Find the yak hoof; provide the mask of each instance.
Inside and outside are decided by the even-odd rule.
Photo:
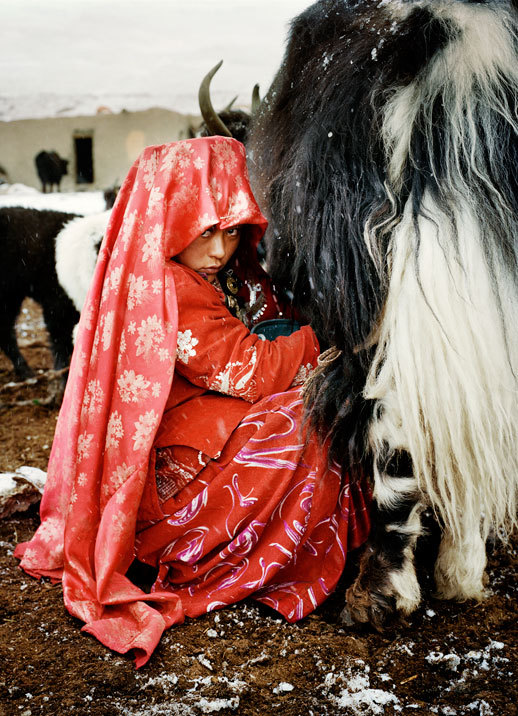
[[[346,591],[346,605],[340,615],[340,621],[346,626],[351,626],[357,624],[368,624],[378,632],[382,632],[385,626],[388,622],[393,621],[396,614],[396,606],[395,597],[384,595],[382,593],[366,589],[356,582]]]

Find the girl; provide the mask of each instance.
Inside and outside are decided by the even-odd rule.
[[[128,174],[114,208],[83,314],[49,464],[47,483],[41,506],[41,524],[32,540],[15,551],[27,573],[62,580],[65,605],[103,643],[121,653],[134,648],[138,667],[147,661],[166,627],[250,596],[277,609],[291,622],[306,616],[333,590],[343,569],[347,550],[359,546],[368,534],[367,488],[359,482],[350,484],[337,465],[328,465],[325,449],[312,437],[303,438],[300,385],[316,362],[319,344],[308,325],[289,336],[265,342],[248,330],[251,324],[279,314],[274,294],[254,256],[267,224],[250,191],[243,145],[229,138],[211,137],[146,148]],[[126,574],[134,559],[154,567],[156,578],[150,594],[137,587]]]

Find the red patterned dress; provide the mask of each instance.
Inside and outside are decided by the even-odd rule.
[[[41,508],[41,525],[32,540],[16,548],[23,569],[33,575],[62,579],[65,606],[106,646],[123,653],[134,650],[138,667],[148,660],[166,627],[250,596],[295,621],[310,613],[334,588],[344,568],[347,551],[360,545],[367,537],[369,488],[361,482],[349,483],[337,465],[328,466],[326,451],[314,438],[303,434],[300,386],[316,362],[319,344],[309,326],[270,342],[261,340],[228,310],[222,293],[195,272],[171,260],[209,226],[247,225],[250,247],[254,249],[266,226],[249,188],[243,146],[231,139],[215,137],[147,148],[130,171],[113,212],[84,311],[48,469],[48,478]],[[135,559],[156,567],[156,580],[149,594],[132,582],[127,572]],[[260,318],[275,315],[271,304]]]

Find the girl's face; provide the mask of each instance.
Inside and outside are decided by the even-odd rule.
[[[205,231],[193,241],[180,253],[175,257],[178,262],[195,271],[212,283],[216,280],[216,275],[228,262],[238,247],[240,239],[240,227],[232,227],[223,229],[213,226]]]

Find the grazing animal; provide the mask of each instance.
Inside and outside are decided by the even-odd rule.
[[[54,151],[40,151],[35,158],[35,162],[38,175],[42,184],[42,192],[47,193],[47,186],[50,192],[55,185],[59,192],[62,176],[68,174],[68,160],[62,158]]]
[[[248,146],[255,182],[270,213],[269,266],[275,281],[287,284],[329,351],[306,390],[307,419],[330,444],[330,453],[347,471],[368,470],[374,477],[373,527],[356,582],[349,588],[343,618],[380,627],[393,612],[411,613],[421,600],[414,564],[414,545],[422,531],[421,512],[429,505],[440,520],[442,537],[434,572],[438,596],[460,600],[484,597],[485,541],[491,529],[515,527],[518,485],[518,7],[516,0],[354,0],[320,0],[293,21],[284,61],[263,104]]]
[[[5,207],[0,209],[0,247],[2,258],[0,273],[0,347],[10,359],[19,378],[25,379],[33,373],[18,349],[14,325],[24,297],[29,296],[42,306],[44,318],[50,337],[55,370],[68,366],[72,351],[72,331],[79,318],[79,314],[72,301],[58,281],[56,270],[55,239],[60,230],[77,215],[75,214],[21,207]]]

